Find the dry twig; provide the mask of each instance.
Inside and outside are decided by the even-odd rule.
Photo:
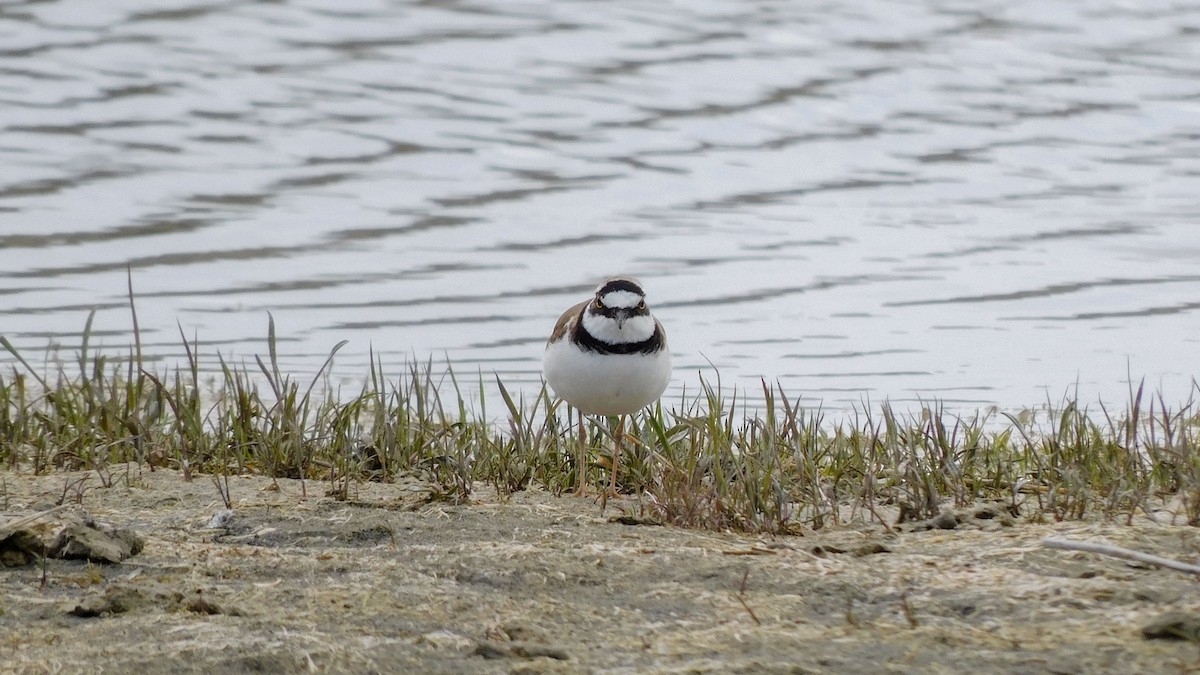
[[[27,516],[15,519],[0,526],[0,539],[6,538],[19,529],[40,519],[66,509],[71,505],[61,504],[47,510]]]
[[[1042,545],[1049,548],[1089,552],[1129,560],[1146,563],[1194,575],[1200,575],[1200,566],[1190,564],[1134,550],[1103,543],[1073,541],[1053,538],[1043,540]]]
[[[737,598],[756,625],[761,625],[761,622],[745,598],[749,567],[744,572],[739,588],[738,593],[734,596]]]

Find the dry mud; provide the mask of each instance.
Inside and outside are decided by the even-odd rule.
[[[1147,640],[1140,629],[1169,611],[1200,612],[1200,588],[1190,575],[1088,554],[1045,549],[1039,544],[1047,535],[1101,541],[1191,561],[1200,547],[1197,528],[1149,522],[1033,524],[1019,518],[974,518],[968,510],[957,529],[892,532],[877,524],[845,526],[803,536],[770,539],[655,526],[640,518],[635,501],[611,502],[603,515],[594,500],[525,492],[503,501],[482,488],[468,505],[436,503],[422,482],[361,483],[346,502],[326,496],[327,483],[231,477],[234,514],[213,520],[225,506],[207,475],[186,483],[178,472],[121,467],[114,472],[114,487],[102,488],[95,472],[39,476],[0,471],[0,524],[67,500],[100,521],[137,531],[146,541],[142,552],[118,565],[62,560],[0,570],[0,670],[23,672],[508,672],[1071,673],[1183,672],[1200,666],[1200,646],[1185,640]]]

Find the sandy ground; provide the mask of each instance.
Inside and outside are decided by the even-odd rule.
[[[1183,672],[1200,667],[1197,642],[1145,639],[1140,628],[1170,610],[1200,611],[1200,587],[1190,575],[1088,554],[1044,549],[1039,542],[1050,535],[1107,542],[1190,561],[1200,549],[1200,530],[1143,521],[1130,525],[1094,523],[1043,524],[967,517],[957,529],[895,532],[867,524],[778,539],[682,530],[615,516],[639,514],[634,501],[611,502],[603,515],[594,500],[525,492],[503,502],[484,490],[464,506],[436,503],[420,481],[360,485],[348,503],[327,497],[325,483],[289,481],[254,477],[231,478],[235,514],[221,527],[208,527],[224,507],[209,476],[185,482],[177,472],[119,468],[113,488],[101,488],[94,472],[41,476],[0,472],[0,523],[57,504],[65,493],[96,519],[136,530],[146,539],[143,552],[118,565],[62,560],[0,570],[0,670],[23,672],[493,672],[1082,673]]]

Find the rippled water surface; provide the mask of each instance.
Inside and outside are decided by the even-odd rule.
[[[676,353],[675,393],[718,368],[724,384],[754,389],[762,376],[834,411],[863,401],[940,399],[957,408],[1030,406],[1078,387],[1081,399],[1121,403],[1131,374],[1175,402],[1187,396],[1200,360],[1200,3],[1139,1],[873,2],[712,1],[486,2],[75,0],[0,3],[0,330],[33,361],[71,358],[89,310],[96,307],[95,340],[123,351],[131,340],[125,270],[130,267],[146,350],[172,364],[182,358],[180,331],[199,340],[205,366],[264,353],[268,311],[276,320],[283,366],[298,374],[315,372],[336,342],[350,340],[334,365],[341,382],[362,377],[371,348],[398,372],[407,360],[449,357],[461,372],[497,372],[516,387],[535,392],[543,342],[557,316],[609,273],[641,276]]]

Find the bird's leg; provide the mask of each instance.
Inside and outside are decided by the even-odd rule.
[[[577,489],[575,493],[577,497],[584,496],[587,491],[586,479],[587,473],[587,438],[583,412],[578,410],[578,420],[579,442],[577,454]]]
[[[613,497],[617,497],[617,481],[619,461],[621,455],[624,430],[625,415],[619,415],[618,422],[614,442],[613,457],[609,495]]]

